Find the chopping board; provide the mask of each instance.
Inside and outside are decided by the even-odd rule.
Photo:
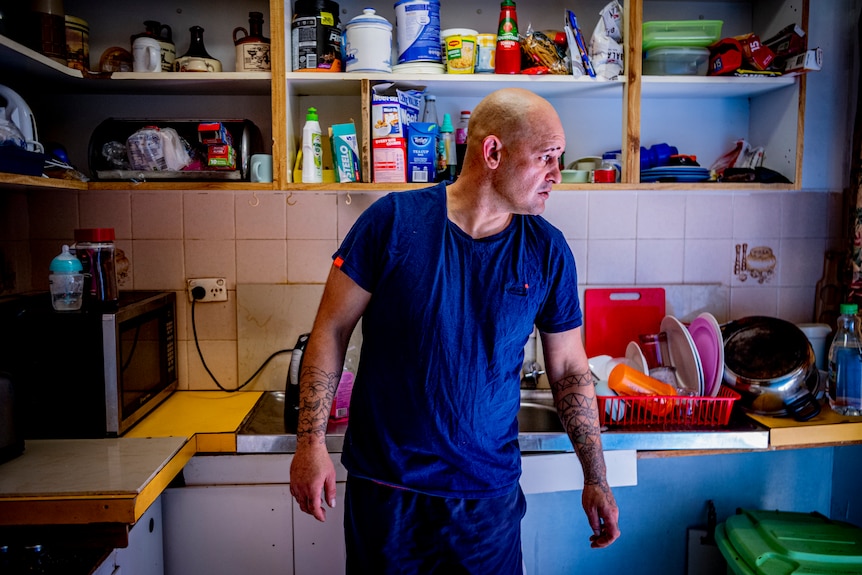
[[[585,346],[588,357],[607,355],[624,358],[627,344],[631,341],[638,341],[639,334],[658,333],[665,314],[665,288],[629,288],[589,288],[584,291],[584,315]]]

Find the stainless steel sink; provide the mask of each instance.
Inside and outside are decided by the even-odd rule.
[[[536,433],[540,432],[559,433],[564,432],[562,424],[554,407],[547,405],[536,403],[531,403],[522,401],[518,413],[518,425],[520,433]]]

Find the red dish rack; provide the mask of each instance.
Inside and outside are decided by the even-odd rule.
[[[741,397],[737,392],[723,385],[716,397],[688,396],[597,396],[601,425],[609,428],[656,427],[663,429],[687,429],[723,427],[728,424],[734,403]]]

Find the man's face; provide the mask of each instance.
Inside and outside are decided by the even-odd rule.
[[[543,213],[553,184],[561,182],[559,159],[565,148],[565,135],[557,118],[545,122],[544,129],[534,129],[532,136],[515,139],[503,148],[502,162],[496,174],[495,185],[502,199],[512,213],[531,215],[539,215]]]

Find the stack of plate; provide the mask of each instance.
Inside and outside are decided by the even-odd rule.
[[[654,182],[682,182],[686,183],[707,181],[710,177],[710,171],[704,167],[696,166],[673,165],[671,166],[663,166],[641,170],[640,176],[641,182],[647,183]]]

